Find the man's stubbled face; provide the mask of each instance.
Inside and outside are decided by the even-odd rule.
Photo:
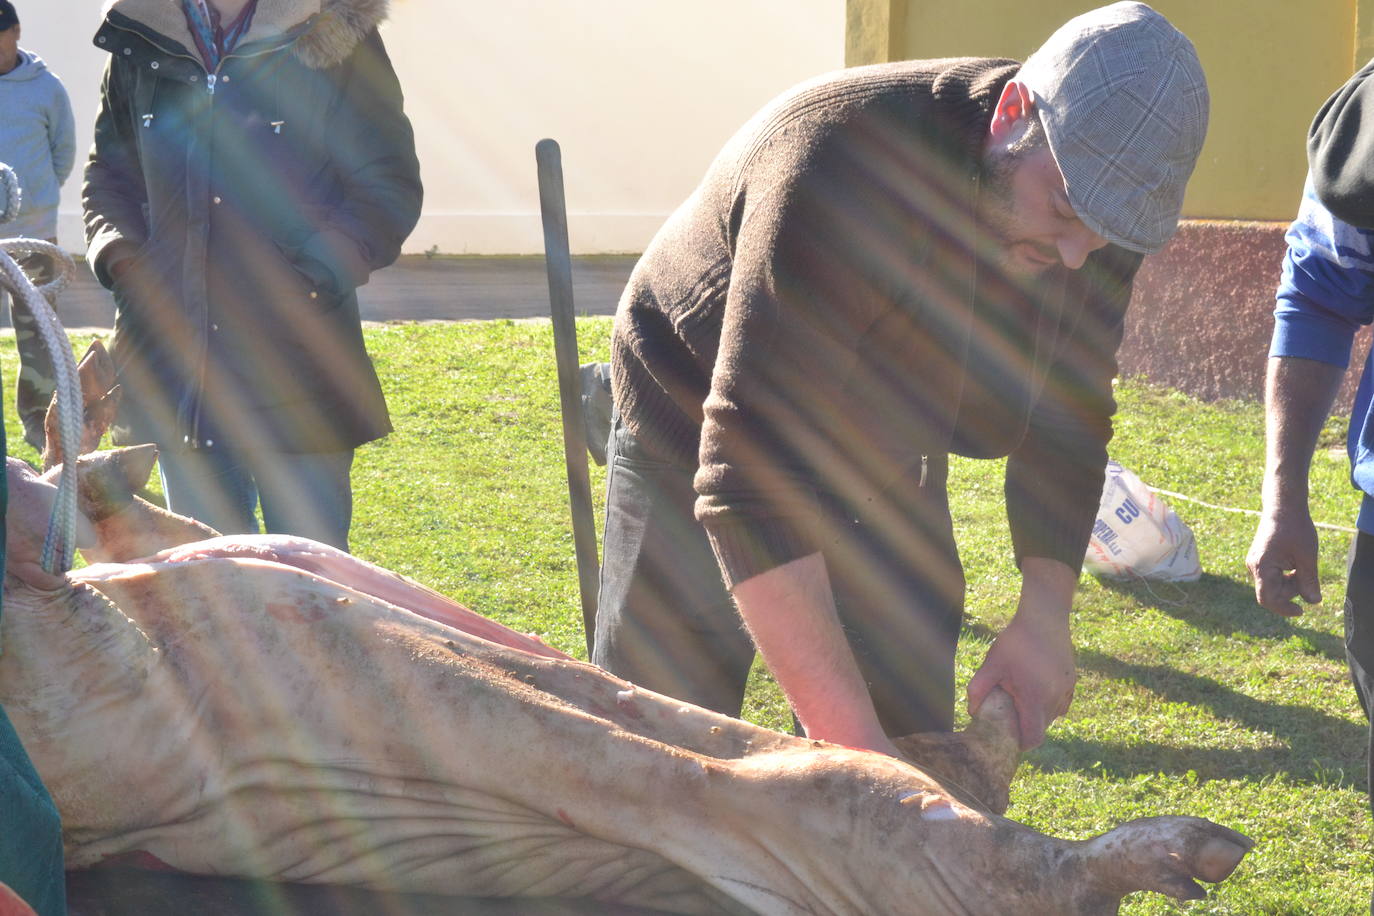
[[[994,146],[986,152],[978,211],[982,226],[995,237],[1000,249],[997,260],[1011,274],[1030,278],[1060,264],[1078,270],[1092,252],[1108,244],[1081,221],[1069,200],[1062,174],[1038,125],[1006,145]]]

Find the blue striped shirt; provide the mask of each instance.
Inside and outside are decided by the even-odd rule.
[[[1274,331],[1270,351],[1270,357],[1299,357],[1348,368],[1356,332],[1374,321],[1374,230],[1359,229],[1336,218],[1317,199],[1309,176],[1299,211],[1285,237],[1288,246],[1277,296]],[[1364,493],[1357,525],[1361,531],[1374,534],[1374,370],[1374,351],[1366,361],[1351,415],[1347,443],[1353,485]]]

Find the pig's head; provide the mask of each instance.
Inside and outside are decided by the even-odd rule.
[[[200,523],[168,512],[136,495],[146,484],[157,456],[157,448],[151,444],[85,454],[78,459],[78,523],[76,544],[88,562],[125,561],[148,556],[165,548],[217,536],[218,532]],[[62,579],[45,573],[38,564],[62,468],[61,464],[39,477],[25,462],[9,457],[7,469],[11,505],[6,519],[8,543],[6,571],[33,588],[60,588]]]
[[[43,453],[43,466],[49,472],[41,477],[22,461],[7,457],[8,504],[6,518],[7,547],[5,559],[6,573],[31,587],[51,589],[62,587],[63,580],[42,570],[40,560],[43,544],[50,523],[63,456],[59,445],[57,397],[55,393],[45,420],[46,444]],[[144,453],[111,453],[105,458],[96,453],[78,460],[78,509],[76,546],[85,550],[96,546],[98,536],[91,520],[106,516],[132,499],[134,489],[143,485],[156,457],[156,450],[149,445]],[[94,450],[112,420],[121,395],[112,361],[100,340],[93,341],[77,367],[82,389],[83,412],[82,451]]]

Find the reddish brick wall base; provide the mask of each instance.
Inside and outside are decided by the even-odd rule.
[[[1221,221],[1185,221],[1165,249],[1144,261],[1136,281],[1119,358],[1122,376],[1141,376],[1206,400],[1229,398],[1262,400],[1268,348],[1273,325],[1272,312],[1285,247],[1283,237],[1288,223]],[[1340,409],[1349,408],[1368,346],[1368,335],[1361,335],[1345,383],[1339,401]]]

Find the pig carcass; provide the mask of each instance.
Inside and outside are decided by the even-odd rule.
[[[1145,888],[1185,899],[1203,896],[1195,879],[1221,881],[1251,845],[1233,830],[1190,817],[1148,817],[1079,843],[1045,836],[995,814],[1017,760],[1014,717],[1008,697],[996,695],[962,736],[907,741],[914,763],[773,732],[653,694],[478,616],[419,585],[314,542],[278,537],[202,538],[205,528],[159,511],[128,492],[152,462],[146,450],[83,456],[82,501],[106,559],[42,588],[7,570],[0,697],[62,814],[69,868],[134,857],[187,872],[348,884],[426,893],[589,897],[680,913],[842,914],[1113,913],[1124,894]],[[26,495],[48,485],[11,459],[12,508],[43,504]],[[8,529],[17,539],[46,520],[12,515]],[[144,558],[153,531],[167,548]]]
[[[1125,894],[1144,889],[1192,900],[1233,871],[1252,843],[1234,831],[1195,817],[1146,817],[1086,841],[1056,840],[1002,817],[1018,755],[1014,709],[1006,694],[994,693],[964,733],[899,739],[908,761],[779,734],[641,689],[478,615],[421,585],[314,542],[278,537],[222,537],[134,496],[150,473],[156,452],[148,447],[83,455],[78,461],[87,567],[57,579],[34,563],[54,487],[11,458],[4,612],[0,622],[0,697],[62,815],[67,864],[78,869],[113,860],[155,862],[180,871],[453,895],[582,897],[685,914],[1112,914]],[[87,419],[82,449],[94,448],[117,403],[109,358],[97,344],[80,365]]]

